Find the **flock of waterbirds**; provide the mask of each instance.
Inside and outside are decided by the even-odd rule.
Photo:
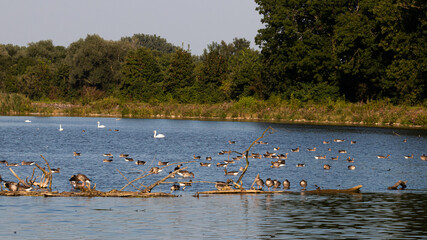
[[[286,166],[286,162],[289,153],[279,153],[281,147],[274,147],[272,152],[258,153],[253,152],[247,154],[248,158],[257,159],[271,159],[271,168],[280,168]],[[246,154],[240,154],[230,159],[231,155],[236,152],[229,150],[221,150],[217,155],[228,155],[228,159],[216,163],[216,167],[224,167],[224,175],[236,176],[245,170],[242,166],[238,171],[229,171],[227,167],[242,159],[246,159]],[[276,179],[267,178],[265,181],[258,174],[255,178],[251,188],[261,190],[265,185],[270,192],[270,188],[277,189],[282,185],[284,190],[291,189],[291,184],[287,178],[282,182]],[[71,176],[69,180],[70,184],[75,188],[80,188],[90,184],[91,180],[85,175],[80,173]],[[0,175],[0,180],[6,188],[12,191],[24,190],[29,191],[33,189],[12,181],[4,181]],[[182,164],[175,164],[176,166],[173,172],[184,178],[194,178],[195,174],[186,170],[181,170]],[[156,166],[150,168],[149,174],[157,174],[162,172],[163,168],[173,164],[173,163],[158,161]],[[21,164],[17,163],[10,163],[5,160],[0,160],[0,164],[3,164],[8,167],[25,166],[31,166],[36,163],[33,161],[22,161]],[[208,155],[205,159],[205,163],[201,161],[202,157],[194,154],[193,160],[199,161],[200,167],[212,167],[212,157]],[[184,190],[186,186],[191,186],[192,180],[185,182],[173,182],[170,191]],[[127,162],[133,162],[137,165],[146,165],[146,161],[138,160],[134,160],[129,154],[121,153],[118,158],[122,158]],[[230,189],[231,178],[227,182],[219,181],[215,181],[215,187],[219,190]],[[349,163],[348,170],[355,170],[356,166],[352,163],[356,162],[354,158],[348,156],[345,160]],[[103,153],[104,158],[103,162],[108,163],[113,161],[114,156],[110,153]],[[344,154],[348,152],[344,149],[340,149],[337,156],[330,157],[332,161],[339,161],[339,154]],[[303,179],[298,183],[304,191],[307,186],[307,181]],[[153,138],[165,138],[165,134],[158,134],[155,129]],[[290,148],[290,152],[295,153],[300,152],[300,147]],[[313,155],[314,159],[326,159],[326,155]],[[346,139],[333,139],[333,143],[344,143]],[[380,159],[386,159],[391,156],[388,154],[386,155],[376,155]],[[331,165],[324,163],[323,170],[331,170]],[[404,159],[414,159],[414,154],[403,156]],[[317,147],[305,148],[310,152],[316,152]],[[60,173],[60,168],[54,169],[52,167],[51,173]],[[105,128],[106,126],[97,121],[97,128]],[[267,145],[269,142],[257,141],[255,144]],[[423,154],[420,159],[427,162],[427,155]],[[298,163],[295,167],[305,167],[305,163]],[[73,156],[77,157],[82,155],[78,152],[73,152]],[[321,142],[325,145],[329,145],[332,141],[326,141]],[[234,144],[237,142],[229,140],[228,144]],[[59,131],[63,132],[62,124],[60,124]],[[350,144],[356,144],[356,141],[350,141]],[[331,147],[326,150],[332,152]],[[29,119],[24,122],[31,122]]]

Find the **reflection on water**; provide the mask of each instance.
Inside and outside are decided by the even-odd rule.
[[[416,130],[272,124],[276,132],[263,139],[268,145],[255,145],[251,151],[259,153],[272,152],[274,147],[280,147],[279,154],[289,153],[285,168],[271,168],[271,159],[251,159],[249,169],[244,178],[244,186],[249,187],[258,172],[263,179],[290,180],[293,193],[276,195],[255,195],[209,196],[191,197],[195,192],[213,189],[213,183],[197,183],[183,191],[175,192],[183,196],[176,198],[156,199],[0,197],[0,239],[115,239],[119,238],[134,239],[202,239],[238,239],[339,238],[352,239],[375,238],[423,238],[427,231],[426,218],[427,162],[419,159],[420,155],[427,153],[427,130]],[[96,183],[99,190],[119,189],[127,183],[117,170],[132,180],[160,161],[179,162],[192,160],[193,155],[201,155],[203,163],[206,156],[211,156],[213,165],[224,161],[228,157],[217,153],[222,150],[244,151],[270,124],[260,123],[185,121],[142,119],[100,119],[107,128],[98,130],[96,118],[31,118],[32,123],[24,123],[25,117],[0,117],[0,156],[9,162],[34,161],[43,164],[39,155],[43,154],[54,168],[61,168],[61,173],[54,175],[54,190],[70,191],[68,180],[72,174],[84,173]],[[195,175],[194,181],[224,181],[235,176],[225,176],[223,167],[200,167],[199,162],[186,165]],[[308,181],[308,190],[315,189],[315,185],[325,188],[347,188],[362,184],[361,194],[318,195],[300,194],[299,181],[303,178]],[[390,191],[386,189],[398,180],[408,180],[408,191]],[[147,166],[138,166],[117,156],[122,153],[127,153],[136,160],[147,161]],[[32,167],[21,166],[13,169],[20,177],[31,176]],[[151,183],[165,176],[169,169],[158,175],[153,175],[138,182],[144,184]],[[7,180],[14,180],[13,176],[7,167],[0,165],[0,175]],[[234,171],[245,165],[245,161],[237,161],[228,167],[228,171]],[[355,158],[356,171],[348,171],[347,157]],[[112,153],[115,157],[112,163],[103,163],[103,153]],[[162,184],[153,190],[169,192],[170,185]],[[167,136],[163,139],[153,139],[153,129]],[[333,143],[334,138],[346,139],[345,143]],[[377,159],[377,155],[390,155],[389,159]],[[331,164],[331,170],[324,171],[323,164]],[[321,161],[313,157],[324,155],[328,158]],[[290,151],[295,147],[302,149],[298,154]],[[414,154],[414,159],[403,159],[405,155]],[[74,151],[81,152],[81,157],[72,156]],[[306,167],[296,168],[297,163],[304,163]],[[316,153],[305,149],[317,147]],[[60,122],[65,131],[58,132]],[[337,150],[347,150],[346,154],[339,154]],[[178,177],[170,181],[184,181]],[[332,141],[324,146],[323,140]],[[232,146],[228,140],[237,141]],[[338,155],[340,160],[330,160]]]
[[[203,238],[214,239],[279,239],[300,238],[369,239],[410,238],[419,239],[425,237],[427,226],[427,198],[424,194],[398,193],[386,194],[363,193],[363,194],[313,195],[288,194],[278,195],[231,195],[191,197],[186,195],[178,198],[154,199],[74,198],[51,198],[31,197],[1,198],[0,239],[74,239],[78,238],[91,239],[115,239],[119,238],[130,239],[199,239]]]

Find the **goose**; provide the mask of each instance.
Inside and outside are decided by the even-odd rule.
[[[307,151],[316,151],[316,147],[312,148],[307,148]]]
[[[144,161],[138,160],[134,163],[137,165],[144,165],[147,163]]]
[[[158,161],[158,165],[161,166],[167,166],[169,162],[166,162]]]
[[[262,187],[264,186],[264,182],[261,178],[260,179],[258,175],[255,179],[255,183],[257,184],[258,188],[258,189],[262,189]]]
[[[163,170],[157,167],[152,167],[149,172],[155,174],[157,174],[161,172]]]
[[[274,184],[273,180],[272,180],[269,178],[267,178],[265,182],[265,184],[268,188],[269,192],[270,190],[270,186],[271,188]]]
[[[194,159],[196,160],[202,158],[200,156],[196,156],[194,153],[193,158]]]
[[[357,168],[353,165],[349,165],[348,168],[350,170],[354,170]]]
[[[344,142],[346,140],[342,139],[334,139],[334,142]]]
[[[307,183],[304,179],[300,181],[300,186],[304,189],[302,190],[306,190],[307,184]]]
[[[382,159],[390,158],[389,157],[390,155],[385,156],[379,155],[377,155],[377,158]]]
[[[73,156],[80,156],[81,154],[82,153],[74,152],[73,151]]]
[[[59,131],[63,131],[65,129],[63,129],[61,124],[60,123],[59,130]]]
[[[273,181],[273,188],[276,189],[280,187],[281,183],[281,182],[275,179]]]
[[[288,179],[285,179],[284,183],[283,181],[283,188],[286,189],[290,189],[290,181],[289,183]]]
[[[98,124],[98,128],[105,128],[105,125],[101,125],[99,121],[97,122]]]
[[[124,158],[129,157],[129,154],[120,154],[119,157]]]
[[[235,176],[239,174],[239,171],[227,171],[227,168],[224,168],[224,171],[225,175],[230,175]]]
[[[339,158],[339,156],[335,156],[337,157],[331,157],[331,160],[338,160]]]
[[[347,151],[345,150],[338,150],[338,153],[347,153]]]
[[[22,161],[21,164],[22,166],[27,165],[33,165],[36,163],[33,161],[29,161],[25,162],[27,161]]]
[[[103,162],[112,162],[114,160],[112,159],[103,159]]]
[[[88,184],[88,188],[90,188],[91,181],[86,175],[82,174],[78,174],[76,175],[72,175],[70,179],[69,180],[70,184],[75,188],[81,187],[85,187],[87,183]]]
[[[408,156],[404,156],[405,159],[413,159],[414,155],[413,153],[412,155]]]
[[[173,184],[170,189],[172,194],[173,190],[174,191],[180,190],[180,185],[176,184]]]
[[[420,159],[424,161],[427,161],[427,155],[423,154],[424,155],[421,155]]]
[[[51,170],[51,173],[60,173],[60,168],[54,169],[53,167]]]
[[[326,159],[326,155],[322,156],[316,156],[313,158],[318,159]]]
[[[200,166],[203,167],[210,167],[211,165],[211,163],[200,163]]]
[[[292,152],[299,152],[299,147],[298,147],[294,149],[291,149]]]
[[[165,138],[165,135],[163,134],[157,134],[156,130],[154,130],[154,138]]]
[[[209,156],[207,157],[206,158],[207,161],[211,161],[212,159],[213,158]]]
[[[8,191],[18,191],[19,189],[19,184],[15,182],[14,182],[7,181],[3,183],[4,186],[10,190]]]
[[[297,163],[296,167],[305,167],[305,164],[300,164],[302,163],[298,164]]]
[[[323,169],[328,170],[330,170],[331,166],[327,164],[326,163],[323,167]]]
[[[192,177],[194,178],[194,173],[184,170],[177,172],[178,174],[179,175],[183,177],[183,178],[187,178]]]

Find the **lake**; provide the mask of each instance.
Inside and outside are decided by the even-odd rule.
[[[210,239],[333,238],[359,239],[364,238],[421,238],[426,234],[427,184],[427,162],[420,160],[420,156],[427,153],[427,130],[332,126],[297,125],[250,122],[197,121],[189,120],[93,118],[63,117],[0,117],[1,143],[1,159],[13,163],[24,161],[35,161],[40,165],[45,165],[40,153],[46,158],[52,168],[60,168],[60,173],[54,173],[53,191],[72,191],[68,181],[72,174],[82,173],[88,176],[100,191],[122,188],[128,182],[121,174],[130,180],[146,173],[160,161],[172,163],[195,161],[183,165],[195,175],[192,186],[173,193],[181,196],[176,198],[136,199],[112,198],[52,198],[30,197],[0,197],[0,208],[3,216],[0,220],[0,238],[15,239],[107,239],[125,238],[130,239],[171,239],[206,238]],[[260,140],[269,144],[255,144],[249,152],[262,154],[269,152],[288,155],[285,167],[271,168],[271,158],[249,159],[250,165],[243,179],[244,188],[249,188],[258,173],[262,179],[290,180],[291,184],[290,194],[261,195],[192,196],[197,192],[213,190],[215,181],[237,180],[238,176],[225,176],[223,168],[215,165],[237,155],[217,155],[222,151],[243,152],[270,125],[275,131]],[[318,195],[301,194],[299,183],[303,178],[308,182],[307,190],[315,190],[316,186],[326,189],[343,189],[363,184],[360,194]],[[172,165],[160,173],[151,175],[138,181],[134,186],[142,188],[166,176],[177,165]],[[22,178],[32,175],[33,166],[11,167]],[[0,164],[0,174],[4,180],[16,181],[8,167]],[[407,181],[407,190],[399,191],[386,190],[399,180]],[[243,159],[228,165],[227,171],[237,171],[246,164]],[[145,161],[147,165],[138,165],[120,158],[118,154],[127,154],[135,160]],[[170,192],[171,183],[156,186],[152,192]],[[111,163],[103,163],[104,153],[111,153],[114,157]],[[161,139],[153,138],[153,130],[167,136]],[[177,176],[167,182],[188,181]],[[200,163],[212,162],[212,167],[201,167]],[[323,170],[323,164],[331,165],[331,170]],[[97,120],[107,127],[97,128]],[[201,160],[193,160],[193,155],[201,156]],[[378,159],[377,155],[390,156],[385,159]],[[129,186],[125,190],[136,191],[135,187]],[[353,171],[348,169],[349,164],[357,168]],[[344,139],[344,142],[334,142],[333,139]],[[326,159],[315,159],[316,156],[326,156]],[[73,156],[73,152],[80,152],[81,156]],[[352,163],[347,162],[348,157],[355,159]],[[204,160],[208,156],[212,157],[211,161]],[[60,123],[64,130],[58,131]],[[299,147],[299,152],[290,151]],[[304,163],[304,168],[295,166]],[[307,151],[313,148],[317,151]],[[338,160],[331,159],[338,156]]]

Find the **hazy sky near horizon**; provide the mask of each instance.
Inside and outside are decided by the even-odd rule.
[[[235,37],[244,38],[250,41],[253,48],[258,48],[253,41],[258,29],[262,28],[261,17],[256,10],[257,4],[252,0],[100,0],[73,0],[69,1],[63,0],[19,0],[15,1],[5,0],[0,0],[0,43],[25,46],[29,43],[44,40],[52,40],[54,45],[68,47],[70,43],[74,42],[91,34],[97,34],[106,40],[118,40],[122,37],[140,33],[160,36],[176,46],[180,46],[183,42],[186,49],[189,43],[192,54],[200,55],[209,43],[215,42],[219,43],[223,40],[229,44]]]

